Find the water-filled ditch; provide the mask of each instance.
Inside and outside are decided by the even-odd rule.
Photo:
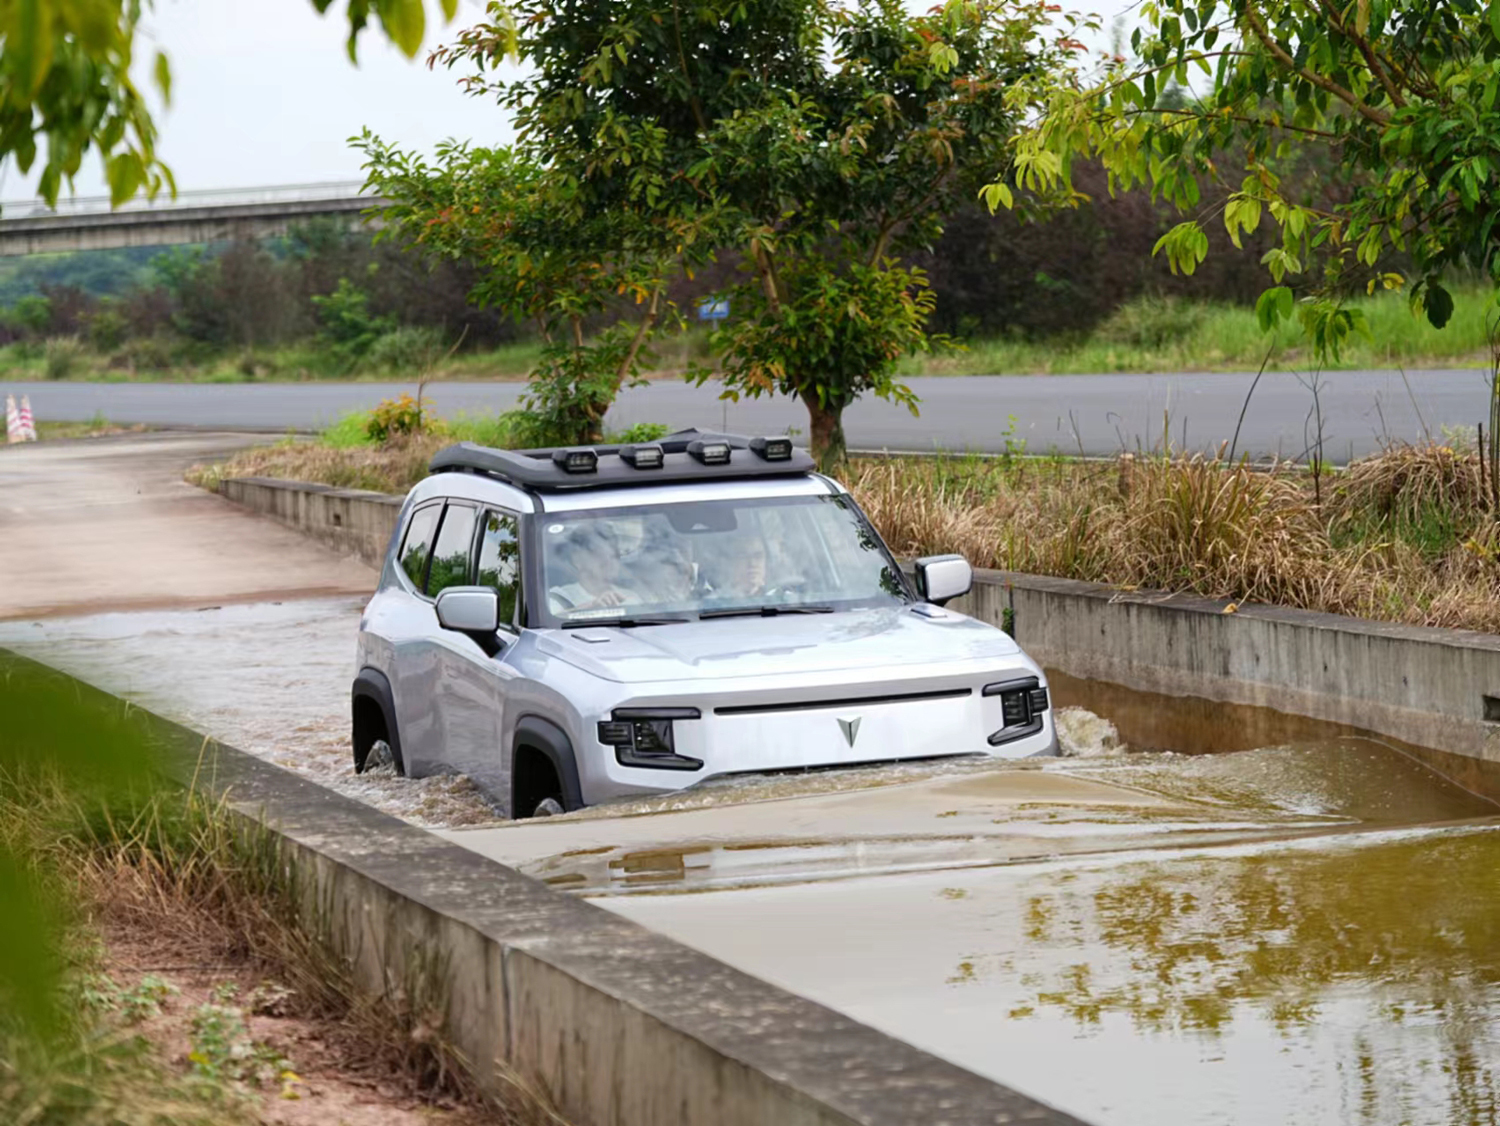
[[[496,825],[492,808],[467,781],[353,774],[346,740],[355,602],[334,600],[0,624],[0,642],[458,841],[946,1057],[1100,1123],[1497,1123],[1500,1113],[1500,811],[1379,740],[1317,736],[1220,756],[1135,751],[1119,746],[1108,717],[1079,708],[1061,715],[1067,759],[1016,765],[971,760],[739,779],[539,823]]]

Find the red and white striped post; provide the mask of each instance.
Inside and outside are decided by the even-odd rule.
[[[25,432],[21,425],[19,412],[13,395],[8,395],[6,401],[6,417],[7,441],[12,444],[26,441]]]
[[[23,396],[20,403],[19,419],[24,441],[37,441],[38,437],[28,396]]]

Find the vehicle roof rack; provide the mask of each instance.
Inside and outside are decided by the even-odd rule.
[[[502,450],[465,442],[442,449],[430,459],[429,472],[468,472],[494,477],[527,489],[554,491],[614,488],[676,482],[793,476],[814,472],[817,464],[805,450],[796,447],[776,449],[786,438],[759,439],[689,429],[674,432],[655,442],[514,450]],[[659,466],[645,467],[636,452],[658,446],[662,452]],[[712,462],[715,446],[728,446],[728,460]],[[767,457],[768,444],[773,454],[785,453],[774,460]],[[625,459],[634,455],[636,463]]]

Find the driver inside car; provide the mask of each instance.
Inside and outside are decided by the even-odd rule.
[[[574,581],[553,585],[549,588],[549,600],[555,613],[577,610],[617,607],[622,605],[633,596],[620,584],[620,559],[613,539],[590,523],[574,529],[554,549],[556,559],[573,572]]]

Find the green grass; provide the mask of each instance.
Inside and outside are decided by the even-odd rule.
[[[1271,369],[1304,369],[1313,361],[1296,324],[1268,334],[1260,332],[1252,308],[1145,299],[1123,306],[1110,319],[1089,334],[1044,340],[976,340],[961,351],[904,361],[901,374],[1045,374],[1257,369],[1272,348]],[[1335,366],[1342,369],[1489,365],[1485,315],[1495,308],[1490,290],[1472,286],[1455,289],[1454,317],[1443,330],[1434,329],[1421,315],[1413,315],[1404,295],[1383,294],[1350,302],[1365,315],[1371,335],[1354,337]]]
[[[328,380],[377,382],[415,380],[420,373],[367,366],[349,367],[347,362],[326,348],[312,342],[272,349],[238,349],[221,353],[207,353],[183,344],[163,348],[126,346],[108,355],[85,347],[66,351],[67,358],[59,362],[60,349],[53,347],[50,377],[76,381],[118,382],[151,381],[216,383],[281,382]],[[520,341],[494,349],[460,354],[443,360],[427,375],[430,380],[523,380],[537,362],[541,346],[535,341]],[[0,346],[0,380],[43,381],[49,379],[48,351],[19,344]]]
[[[905,359],[901,375],[1036,374],[1255,370],[1271,349],[1270,369],[1306,369],[1312,360],[1296,324],[1262,334],[1250,307],[1145,298],[1132,301],[1090,332],[1044,339],[975,339],[957,350]],[[274,349],[237,349],[214,353],[185,342],[133,341],[108,356],[69,342],[52,341],[45,347],[14,344],[0,347],[0,379],[45,380],[50,370],[71,380],[161,380],[217,383],[314,380],[415,381],[418,373],[354,365],[313,341]],[[1440,331],[1412,314],[1402,294],[1383,294],[1350,302],[1365,315],[1371,335],[1352,339],[1335,368],[1487,367],[1490,358],[1484,317],[1494,306],[1491,290],[1472,285],[1456,287],[1454,318]],[[527,339],[489,350],[460,353],[442,360],[428,376],[434,380],[523,380],[539,360],[541,343]],[[711,340],[706,330],[696,327],[658,346],[653,376],[674,379],[691,365],[712,362]]]

